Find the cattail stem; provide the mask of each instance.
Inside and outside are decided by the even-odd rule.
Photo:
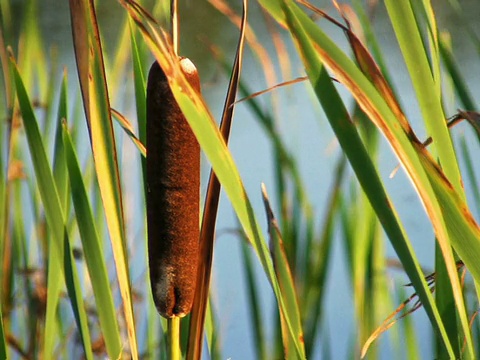
[[[168,359],[173,360],[181,360],[180,335],[180,317],[172,317],[167,320],[168,342]]]
[[[172,0],[171,3],[171,36],[172,40],[173,50],[175,54],[178,54],[179,40],[179,31],[178,10],[178,0]]]

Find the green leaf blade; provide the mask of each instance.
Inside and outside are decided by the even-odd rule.
[[[368,82],[358,68],[337,49],[333,42],[325,36],[307,16],[293,5],[284,7],[289,23],[289,27],[297,42],[311,82],[333,128],[361,184],[381,222],[418,293],[434,327],[438,329],[445,344],[453,356],[453,352],[432,296],[425,281],[417,259],[403,229],[400,225],[396,214],[370,158],[333,85],[328,74],[321,64],[318,54],[318,49],[312,45],[316,43],[323,46],[321,60],[331,56],[331,61],[335,61],[341,69],[355,73],[364,81]],[[372,85],[368,83],[371,89],[365,93],[375,93]],[[395,130],[400,132],[401,128],[397,122]],[[377,93],[378,98],[382,98]]]
[[[37,122],[34,114],[33,109],[22,80],[15,63],[12,58],[12,66],[20,108],[22,112],[24,128],[27,136],[27,140],[38,185],[48,225],[52,233],[53,240],[50,244],[54,257],[50,259],[51,264],[57,271],[57,276],[61,279],[66,274],[67,288],[73,310],[82,341],[82,343],[87,359],[93,359],[91,348],[91,344],[86,314],[81,295],[81,289],[76,275],[76,270],[73,263],[70,259],[72,255],[68,240],[68,234],[64,222],[65,220],[58,193],[42,140]],[[55,312],[55,306],[52,306],[52,312]],[[61,249],[65,249],[63,254]],[[59,286],[56,283],[55,288]]]
[[[125,227],[123,213],[122,195],[113,126],[110,112],[110,108],[100,36],[98,28],[93,0],[70,0],[70,10],[72,18],[76,60],[91,143],[97,177],[111,241],[126,323],[131,353],[134,360],[138,359],[138,349],[135,325],[126,242]]]
[[[91,281],[97,307],[102,332],[109,357],[115,359],[119,357],[122,351],[121,341],[118,324],[117,317],[106,266],[100,239],[96,229],[94,217],[89,203],[87,193],[82,179],[82,175],[69,133],[64,124],[63,129],[63,136],[66,152],[66,161],[68,168],[72,197],[81,238],[84,255]]]

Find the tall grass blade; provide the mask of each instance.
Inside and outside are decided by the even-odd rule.
[[[449,0],[448,2],[453,13],[456,19],[456,24],[461,25],[462,30],[468,35],[476,50],[479,55],[480,53],[480,38],[477,34],[474,27],[465,20],[465,16],[466,12],[464,8],[463,9],[458,0]]]
[[[68,177],[70,181],[71,191],[74,206],[85,259],[92,286],[103,338],[104,338],[108,356],[113,359],[119,358],[122,352],[122,348],[116,312],[105,262],[103,248],[96,227],[92,211],[89,203],[86,189],[82,179],[82,175],[71,139],[65,124],[63,126],[63,139],[66,155],[66,163],[68,166]]]
[[[465,137],[462,136],[460,139],[460,148],[461,152],[466,168],[467,176],[465,177],[469,180],[470,188],[471,188],[474,200],[474,204],[477,211],[477,216],[480,216],[480,190],[477,184],[479,183],[477,179],[478,179],[474,169],[474,161],[473,163],[471,152],[467,144]]]
[[[268,359],[267,355],[265,329],[264,322],[262,319],[260,296],[257,283],[255,281],[255,268],[253,265],[253,261],[251,253],[250,254],[251,249],[246,239],[241,238],[242,243],[241,243],[243,259],[243,266],[245,273],[245,277],[248,300],[250,309],[249,314],[253,336],[252,337],[257,360],[262,360]]]
[[[445,265],[441,250],[436,242],[435,251],[435,282],[436,302],[452,346],[457,358],[461,358],[460,351],[461,353],[460,342],[461,338],[462,338],[460,330],[457,325],[458,319],[456,312],[455,302],[452,287],[449,281],[448,275],[448,271]],[[437,338],[436,341],[436,356],[443,359],[447,354],[445,353],[444,348]]]
[[[62,121],[67,118],[68,97],[67,90],[68,83],[67,82],[67,74],[65,68],[61,85],[60,96],[56,120],[56,127],[54,151],[55,157],[54,156],[53,174],[64,213],[68,213],[67,210],[69,197],[68,188],[69,190],[67,175],[67,169],[65,159],[65,154],[62,136]]]
[[[418,342],[419,338],[413,323],[414,319],[408,316],[403,318],[403,335],[405,339],[406,356],[411,359],[420,358]],[[398,299],[402,299],[404,293],[402,290]],[[398,346],[404,346],[401,341]]]
[[[103,56],[96,19],[93,0],[70,0],[70,8],[77,66],[82,92],[84,105],[98,181],[112,246],[126,323],[131,354],[134,360],[138,358],[138,352],[127,254],[122,201],[122,192],[116,155],[116,148],[112,122],[110,115],[110,107],[104,69]]]
[[[0,330],[0,359],[7,359],[7,349],[6,345],[5,338],[4,321],[3,312],[0,312],[0,323],[1,321]]]
[[[363,33],[365,38],[366,44],[371,50],[373,56],[376,62],[379,66],[384,77],[390,85],[391,83],[391,79],[390,72],[385,63],[385,58],[378,41],[374,33],[374,22],[373,15],[367,11],[364,7],[361,0],[353,0],[352,5],[355,11],[355,14],[359,19]],[[376,6],[374,3],[372,7]]]
[[[85,352],[85,358],[88,360],[94,360],[87,317],[87,316],[83,299],[83,294],[72,250],[71,245],[66,236],[64,248],[64,254],[65,280],[74,314],[80,333],[83,348]]]
[[[475,278],[479,275],[478,270],[478,262],[474,261],[473,252],[479,252],[479,229],[468,210],[463,200],[463,192],[457,193],[430,156],[422,146],[418,146],[415,141],[407,142],[401,139],[406,135],[401,133],[395,134],[394,122],[389,124],[389,119],[392,119],[388,109],[383,109],[382,100],[367,89],[369,85],[361,76],[356,78],[355,85],[351,83],[355,71],[353,67],[349,68],[346,63],[338,64],[339,58],[335,56],[330,57],[333,53],[332,48],[324,42],[323,46],[328,46],[331,54],[327,55],[323,50],[317,49],[329,66],[338,74],[348,75],[342,80],[369,115],[369,116],[384,133],[403,163],[419,194],[430,218],[446,261],[449,277],[454,291],[455,301],[462,325],[465,331],[468,331],[466,315],[454,259],[450,245],[453,245],[456,250],[472,272]],[[369,94],[367,98],[361,94]],[[469,353],[473,350],[469,345]],[[323,41],[317,37],[316,41]],[[460,227],[458,221],[463,222]]]
[[[340,79],[350,90],[356,99],[372,120],[376,119],[377,113],[372,113],[373,109],[367,99],[364,99],[362,94],[378,94],[361,72],[317,27],[307,16],[292,4],[284,7],[289,20],[289,27],[296,40],[311,82],[335,132],[353,168],[381,223],[421,298],[433,325],[438,330],[451,356],[453,353],[437,310],[411,246],[407,239],[378,176],[353,124],[348,119],[348,115],[328,75],[320,63],[324,60]],[[352,84],[349,78],[345,79],[348,73],[349,77],[351,72],[369,86],[369,91],[358,91],[357,84]],[[390,111],[381,97],[377,95],[383,101],[382,105]],[[400,131],[401,127],[397,125],[396,131]]]
[[[291,344],[297,341],[303,344],[303,333],[299,308],[297,298],[296,290],[292,274],[285,250],[281,233],[271,207],[265,185],[262,183],[262,195],[267,216],[270,252],[272,257],[275,271],[285,300],[285,304],[288,312],[292,315],[294,320],[292,324],[295,338],[292,339],[285,322],[284,314],[281,314],[282,336],[283,340],[284,354],[284,359],[296,359],[298,355],[294,352]],[[303,346],[302,347],[302,358],[306,358]]]
[[[87,359],[93,359],[86,313],[81,295],[81,291],[76,274],[76,270],[71,260],[72,256],[68,238],[67,230],[64,224],[65,218],[61,205],[58,193],[45,151],[35,116],[29,99],[16,65],[12,59],[12,66],[19,103],[23,118],[23,121],[37,181],[46,216],[48,226],[52,233],[52,241],[50,245],[54,250],[54,258],[50,258],[50,266],[55,266],[58,272],[57,276],[62,278],[64,274],[67,286],[67,290],[70,298],[73,310],[82,341],[82,343]],[[63,268],[61,265],[63,261]]]
[[[384,134],[402,163],[416,188],[430,218],[444,255],[453,258],[448,244],[451,243],[475,278],[480,278],[480,265],[473,258],[480,256],[480,230],[465,204],[462,194],[457,193],[436,163],[422,145],[415,142],[414,138],[400,130],[394,116],[383,99],[353,64],[319,28],[303,13],[292,5],[291,8],[301,20],[301,24],[314,44],[315,51],[318,55],[334,72],[337,77],[349,90],[369,117]],[[447,261],[450,279],[455,289],[459,288],[455,262]],[[464,306],[456,298],[462,294],[455,293],[456,301],[460,313],[464,313]]]
[[[39,3],[35,0],[29,0],[24,17],[21,22],[21,30],[18,52],[17,63],[22,72],[23,79],[26,84],[26,88],[32,88],[37,79],[41,94],[47,94],[47,82],[46,78],[48,72],[44,71],[47,67],[45,55],[45,47],[41,33],[41,29],[37,20]],[[30,61],[33,57],[36,61]]]
[[[43,350],[43,355],[47,358],[53,357],[54,343],[58,337],[57,332],[57,324],[56,319],[62,283],[62,277],[58,276],[58,267],[61,265],[56,263],[58,255],[62,253],[63,249],[57,249],[52,242],[48,248],[48,257],[50,261],[47,268],[47,306],[45,320],[45,328]],[[66,118],[67,114],[67,83],[66,74],[64,74],[61,87],[59,104],[57,118],[57,124],[54,151],[55,156],[53,170],[53,174],[62,208],[65,214],[67,214],[68,182],[66,170],[65,155],[63,146],[61,124],[62,118]]]
[[[305,283],[308,284],[303,296],[302,314],[304,319],[305,339],[305,346],[307,358],[311,358],[314,352],[319,328],[323,322],[324,307],[322,303],[325,293],[327,278],[327,272],[333,257],[331,252],[333,241],[336,215],[338,211],[341,192],[341,187],[345,174],[346,164],[347,164],[345,156],[342,156],[335,169],[335,177],[328,201],[327,209],[322,226],[322,230],[318,247],[312,250],[318,253],[316,262],[311,261],[312,255],[307,261],[307,267],[305,273]],[[310,253],[311,252],[307,252],[307,257]]]
[[[219,360],[223,359],[220,349],[220,330],[218,319],[216,318],[212,301],[212,297],[210,297],[207,306],[207,310],[205,322],[205,330],[210,357],[211,360]]]
[[[214,171],[211,170],[209,178],[200,233],[200,255],[197,276],[194,304],[193,302],[189,331],[189,341],[187,351],[187,359],[200,359],[203,340],[203,331],[209,291],[212,262],[213,258],[214,238],[218,207],[221,185]],[[220,131],[225,142],[228,143],[234,111],[234,105],[241,72],[247,18],[248,4],[247,0],[243,0],[243,6],[242,25],[240,31],[239,39],[226,98],[220,126]]]
[[[269,54],[263,45],[258,40],[255,32],[248,22],[244,24],[242,19],[230,6],[226,0],[208,0],[210,4],[223,14],[245,34],[245,40],[258,60],[259,67],[261,66],[268,85],[272,86],[277,83],[277,79],[274,65]]]
[[[145,77],[143,67],[144,54],[141,50],[141,44],[137,41],[138,34],[135,30],[133,21],[129,18],[129,23],[131,43],[131,49],[133,65],[133,70],[135,94],[135,99],[139,139],[142,144],[146,144],[146,96]],[[143,179],[146,179],[146,160],[144,155],[141,159],[142,163],[142,169]],[[145,184],[144,190],[146,193],[146,186]]]
[[[331,22],[343,30],[347,37],[358,65],[361,70],[369,80],[383,96],[385,100],[392,110],[397,116],[402,127],[408,132],[410,131],[410,127],[396,98],[393,91],[373,57],[365,46],[351,29],[351,25],[345,15],[341,12],[342,17],[348,26],[344,26],[321,10],[314,7],[310,4],[302,0],[301,3],[322,16],[326,18]]]
[[[462,200],[465,200],[460,174],[452,141],[446,125],[441,100],[440,62],[438,60],[438,47],[436,23],[429,2],[425,1],[421,4],[417,4],[420,11],[416,19],[411,2],[386,1],[386,6],[409,72],[426,126],[434,141],[436,151],[444,173]],[[449,274],[453,293],[460,319],[460,323],[467,338],[468,349],[471,357],[474,352],[465,309],[463,303],[462,291],[458,280],[453,280],[458,277],[454,268],[455,261],[450,250],[450,242],[445,238],[437,237],[446,264],[445,275]],[[446,303],[450,303],[451,291],[447,290],[449,286],[446,282],[446,278],[441,276],[443,272],[439,270],[440,297],[444,297]],[[423,14],[428,28],[429,45],[430,50],[427,55],[427,50],[422,40],[419,22]],[[440,310],[448,323],[452,324],[451,334],[456,333],[456,317],[454,312],[441,306]],[[454,349],[458,357],[460,350],[457,345]],[[431,61],[429,62],[428,55],[430,55]],[[458,344],[458,340],[453,343]]]
[[[145,41],[166,74],[172,91],[180,107],[196,136],[202,149],[210,162],[232,205],[247,237],[252,244],[260,260],[277,298],[280,311],[284,314],[289,331],[294,337],[291,315],[287,312],[280,288],[275,274],[269,252],[239,174],[232,157],[207,107],[199,95],[189,84],[180,68],[178,60],[167,43],[163,35],[159,34],[154,24],[146,21],[148,17],[133,0],[124,3],[132,17],[141,31]],[[295,342],[295,350],[300,358],[302,344]]]
[[[288,172],[292,178],[298,200],[304,207],[304,211],[308,213],[311,207],[297,164],[285,145],[275,124],[273,116],[270,112],[263,109],[259,102],[255,100],[255,96],[265,93],[261,91],[252,95],[252,92],[244,81],[240,81],[239,86],[239,90],[243,98],[236,103],[246,101],[248,106],[255,116],[271,141],[274,151],[276,157],[275,161],[277,196],[282,201],[282,216],[286,218],[285,210],[287,201],[286,196],[284,173]],[[225,69],[226,67],[225,60],[219,59]],[[300,81],[308,78],[302,77],[296,80]],[[266,91],[277,87],[275,86]],[[292,83],[297,82],[295,79]],[[220,55],[217,52],[217,57]]]
[[[130,34],[127,17],[123,18],[119,17],[117,22],[118,24],[118,38],[116,39],[115,50],[114,54],[109,54],[109,52],[103,49],[103,57],[105,73],[109,73],[108,80],[109,99],[113,99],[122,98],[122,89],[125,83],[125,73],[130,70],[130,66],[129,62],[130,58]]]
[[[135,135],[133,127],[129,121],[122,114],[116,110],[112,108],[111,111],[112,114],[125,132],[132,141],[139,151],[142,156],[143,160],[146,156],[146,149],[144,143]]]
[[[442,37],[439,42],[439,48],[440,54],[446,69],[448,72],[450,78],[454,84],[454,88],[461,103],[464,108],[471,111],[476,110],[475,104],[467,86],[463,78],[462,77],[457,63],[456,63],[451,50],[447,44],[445,37]]]
[[[11,124],[11,120],[9,126],[1,126],[0,133],[0,139],[7,139],[3,148],[5,152],[5,156],[0,156],[0,250],[0,258],[4,264],[8,262],[9,255],[7,243],[10,245],[10,238],[7,234],[7,229],[9,222],[9,198],[8,171],[9,167]],[[4,98],[0,100],[4,102],[5,108],[1,114],[8,119],[12,119],[13,111],[13,93],[12,82],[10,78],[10,73],[8,56],[5,41],[5,25],[3,20],[6,15],[0,5],[0,16],[2,19],[0,26],[0,62],[2,67],[3,83],[0,83],[0,87],[3,91]],[[9,286],[4,286],[8,281],[8,273],[2,268],[0,269],[2,290],[0,294],[0,300],[2,305],[0,308],[0,358],[6,359],[6,348],[4,322],[3,319],[7,295],[9,292]],[[6,127],[9,130],[5,131]]]

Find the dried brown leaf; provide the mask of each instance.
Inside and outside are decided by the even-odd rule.
[[[24,171],[24,165],[22,161],[18,160],[12,160],[10,163],[8,170],[8,174],[7,177],[8,181],[23,180],[27,178],[27,176],[25,172]]]
[[[303,77],[299,77],[292,80],[286,81],[273,86],[268,88],[254,93],[248,96],[236,101],[235,104],[246,101],[274,90],[282,87],[294,84],[308,80],[308,77],[304,76]]]
[[[299,0],[298,2],[326,19],[343,30],[351,46],[358,64],[362,71],[382,95],[389,106],[397,118],[401,126],[412,141],[419,142],[404,114],[391,88],[382,73],[379,67],[367,48],[356,34],[351,29],[350,22],[341,7],[334,1],[336,7],[346,24],[346,26],[342,24],[326,13],[308,2],[303,0]]]
[[[389,329],[399,320],[411,314],[421,307],[422,305],[416,293],[414,293],[392,312],[384,321],[370,336],[365,342],[362,348],[361,353],[361,358],[364,358],[368,350],[371,345],[378,337]],[[425,279],[432,293],[434,292],[435,288],[435,279],[436,275],[435,272],[426,276]],[[402,314],[400,316],[396,317],[407,305],[413,301],[415,300],[411,309],[407,310]],[[464,263],[460,260],[456,263],[458,271],[464,270]],[[413,286],[409,283],[404,286]]]
[[[268,52],[258,40],[253,30],[247,22],[245,25],[245,39],[259,60],[266,78],[267,86],[273,86],[277,81],[275,72],[275,68]],[[219,11],[229,18],[231,22],[235,24],[239,29],[241,26],[241,18],[228,4],[225,0],[209,0],[210,3]]]
[[[127,134],[133,142],[137,147],[142,155],[142,156],[146,157],[146,150],[145,146],[138,138],[135,134],[133,127],[126,117],[124,116],[119,112],[113,108],[111,108],[111,112],[117,120]]]
[[[187,352],[187,359],[200,359],[202,350],[203,338],[203,331],[207,305],[210,283],[210,278],[212,265],[215,229],[221,185],[213,170],[211,170],[208,185],[200,233],[200,254],[198,266],[195,294],[191,315],[189,327],[189,336]],[[228,89],[225,101],[220,127],[220,131],[226,143],[228,142],[234,110],[235,100],[240,79],[240,75],[242,66],[244,45],[246,37],[247,25],[247,17],[248,5],[246,0],[243,1],[243,12],[240,25],[240,34]]]

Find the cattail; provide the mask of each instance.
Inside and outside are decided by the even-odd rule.
[[[155,305],[161,315],[168,318],[184,316],[190,312],[194,295],[198,260],[199,236],[200,147],[196,139],[172,93],[166,75],[156,61],[149,71],[147,90],[147,213],[149,265],[151,284]],[[182,58],[180,64],[187,79],[196,90],[200,92],[200,82],[196,68],[188,58]]]

